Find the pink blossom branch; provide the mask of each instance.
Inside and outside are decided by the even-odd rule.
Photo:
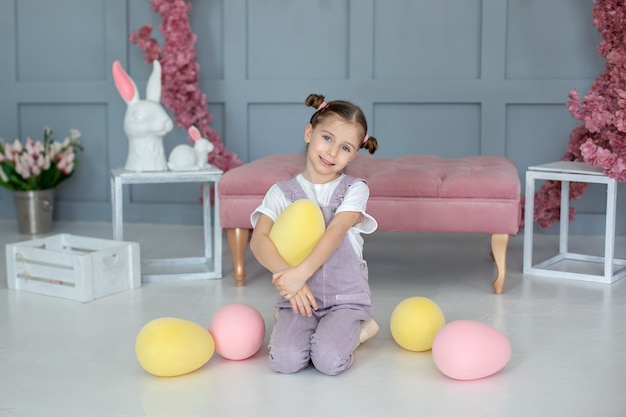
[[[581,101],[578,91],[572,90],[569,95],[568,108],[573,117],[583,122],[571,132],[567,152],[561,160],[585,162],[593,166],[601,166],[606,175],[621,182],[626,181],[626,90],[626,23],[626,3],[622,0],[594,0],[593,21],[603,39],[597,49],[598,53],[606,59],[604,72],[595,80],[589,91]],[[548,228],[560,219],[560,182],[548,180],[535,195],[535,209],[534,218],[543,228]],[[573,183],[570,186],[570,201],[579,198],[587,188],[587,184]],[[570,208],[569,218],[573,221],[574,211]]]
[[[191,5],[183,0],[151,0],[152,9],[161,16],[162,22],[159,27],[164,39],[164,46],[160,45],[156,39],[152,38],[152,25],[145,25],[137,31],[130,32],[130,42],[135,44],[144,52],[145,62],[150,63],[157,58],[162,65],[162,103],[174,113],[176,124],[186,130],[192,126],[196,126],[201,132],[214,146],[214,150],[209,154],[208,162],[225,171],[242,164],[236,155],[227,151],[219,135],[210,125],[212,117],[208,110],[208,106],[206,97],[200,88],[200,67],[197,61],[197,55],[195,47],[196,36],[191,29],[188,15],[191,9]]]

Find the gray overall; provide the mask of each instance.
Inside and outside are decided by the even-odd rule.
[[[353,352],[358,344],[362,322],[371,318],[372,314],[367,264],[356,254],[349,241],[345,235],[340,245],[325,263],[306,281],[316,298],[318,308],[310,318],[294,313],[288,300],[280,297],[276,305],[279,309],[278,318],[274,325],[269,344],[269,365],[275,372],[288,373],[296,372],[308,366],[310,361],[320,371],[328,375],[336,375],[349,368],[353,360]],[[331,197],[329,205],[322,209],[326,224],[330,223],[348,190],[351,184],[361,180],[345,175]],[[293,201],[307,197],[295,178],[277,184],[289,200]]]

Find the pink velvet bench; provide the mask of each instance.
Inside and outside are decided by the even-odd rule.
[[[378,231],[481,233],[491,234],[492,256],[497,266],[497,276],[491,287],[499,295],[503,290],[506,277],[506,253],[509,237],[519,231],[521,214],[520,195],[520,181],[515,165],[506,157],[486,156],[473,156],[457,159],[446,159],[434,156],[415,155],[392,158],[378,158],[367,155],[359,155],[348,167],[346,173],[366,180],[371,190],[367,210],[379,223]],[[237,286],[244,285],[246,275],[244,261],[251,225],[249,219],[251,213],[261,202],[267,190],[277,181],[291,178],[303,170],[304,155],[274,155],[255,160],[226,172],[218,184],[221,226],[226,230],[234,263],[234,278]]]

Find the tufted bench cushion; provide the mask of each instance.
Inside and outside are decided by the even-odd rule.
[[[518,233],[521,215],[520,196],[520,181],[515,165],[508,158],[493,156],[473,156],[456,159],[447,159],[435,156],[415,155],[392,158],[378,158],[367,155],[360,155],[347,167],[346,174],[367,180],[370,190],[370,197],[367,210],[378,222],[380,231],[427,232],[458,232],[487,233],[492,235],[492,249],[499,271],[497,280],[504,284],[504,261],[508,236]],[[218,184],[218,193],[220,200],[220,218],[222,227],[227,230],[235,263],[235,279],[242,286],[245,275],[243,256],[235,253],[243,247],[244,255],[247,242],[248,230],[252,227],[249,220],[250,214],[260,203],[267,190],[277,181],[292,178],[304,169],[304,155],[274,155],[259,159],[226,172]],[[501,293],[500,282],[493,282],[496,293]],[[502,257],[502,263],[498,262],[497,256]]]

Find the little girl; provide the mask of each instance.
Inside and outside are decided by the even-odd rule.
[[[307,97],[305,104],[316,109],[304,131],[306,146],[306,165],[304,171],[293,179],[277,183],[268,191],[261,205],[250,215],[254,228],[250,246],[257,260],[273,274],[272,281],[280,296],[276,306],[278,310],[269,345],[269,365],[275,372],[294,373],[308,366],[310,362],[321,372],[328,375],[337,375],[350,367],[353,361],[353,352],[360,343],[373,336],[379,329],[373,319],[367,265],[362,256],[363,240],[360,233],[373,233],[377,227],[376,220],[366,213],[369,190],[365,181],[345,175],[344,170],[357,155],[360,148],[367,149],[371,155],[378,149],[377,139],[367,135],[367,120],[359,107],[347,101],[324,101],[324,96],[312,94]],[[297,266],[289,267],[281,257],[269,237],[270,230],[278,217],[291,202],[305,198],[315,201],[322,209],[326,223],[326,230],[309,256]]]

